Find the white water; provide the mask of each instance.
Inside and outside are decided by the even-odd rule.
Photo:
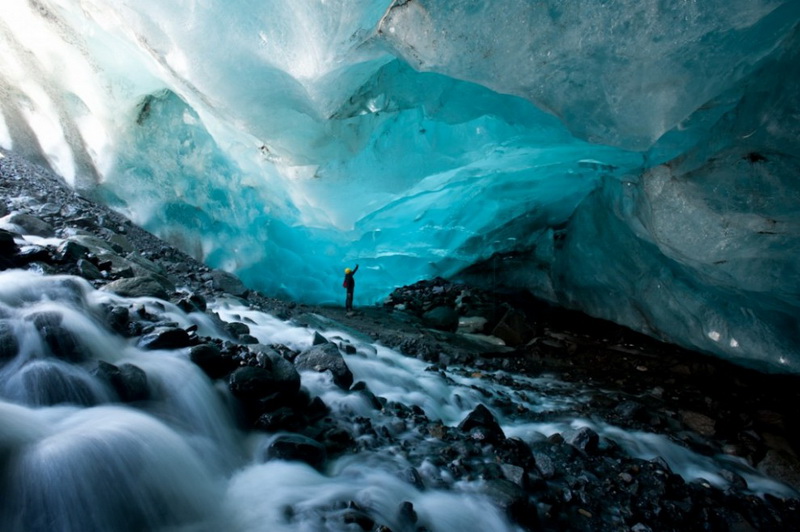
[[[331,461],[322,473],[304,464],[275,461],[260,464],[256,457],[270,435],[242,433],[236,426],[236,413],[225,386],[212,382],[188,360],[187,350],[143,351],[105,329],[102,305],[144,306],[148,311],[185,327],[196,323],[204,335],[224,336],[209,318],[197,313],[187,315],[171,304],[152,299],[129,300],[95,290],[82,279],[64,276],[43,277],[27,271],[0,272],[0,321],[13,329],[19,342],[17,355],[0,368],[0,526],[7,531],[51,530],[184,530],[283,531],[350,530],[342,519],[343,503],[354,501],[376,521],[403,531],[397,515],[400,502],[411,501],[421,524],[432,530],[507,531],[517,530],[481,493],[478,483],[457,482],[430,463],[413,464],[403,449],[392,447],[360,452]],[[686,479],[703,478],[722,487],[721,461],[697,455],[653,434],[634,433],[567,417],[571,406],[582,400],[585,391],[552,379],[502,375],[511,386],[501,385],[469,372],[449,371],[450,383],[438,373],[426,371],[427,364],[338,330],[325,330],[324,336],[353,344],[358,352],[345,358],[357,381],[364,381],[372,392],[389,400],[420,406],[429,417],[454,426],[485,397],[475,387],[494,397],[506,397],[534,411],[564,412],[564,421],[547,425],[520,422],[498,415],[506,434],[530,441],[580,425],[592,425],[602,436],[616,440],[634,456],[643,458],[662,457]],[[320,396],[336,413],[363,415],[411,444],[425,439],[409,424],[403,425],[381,418],[359,394],[341,391],[326,374],[303,373],[302,384],[313,396]],[[298,351],[311,345],[314,331],[222,301],[215,307],[224,320],[245,320],[261,343],[282,343]],[[139,366],[147,375],[150,400],[125,405],[116,401],[116,393],[90,373],[96,360]],[[61,327],[77,341],[82,357],[76,363],[55,359],[30,318],[43,312],[60,313]],[[782,494],[786,488],[738,465],[752,489]],[[421,491],[401,479],[400,473],[416,464],[425,484],[448,487]]]

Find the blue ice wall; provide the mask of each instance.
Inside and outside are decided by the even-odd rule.
[[[561,1],[340,0],[240,1],[235,4],[122,0],[101,5],[80,0],[10,1],[0,14],[0,145],[50,165],[76,188],[102,199],[143,226],[213,266],[238,273],[248,285],[270,294],[311,302],[340,302],[342,268],[359,263],[357,305],[379,302],[393,287],[436,275],[469,277],[472,281],[520,289],[669,340],[772,371],[800,371],[800,292],[795,258],[800,247],[798,172],[798,27],[800,3],[792,0],[710,0],[700,3]]]

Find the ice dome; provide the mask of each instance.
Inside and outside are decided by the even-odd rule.
[[[213,266],[237,273],[251,288],[300,301],[326,303],[342,300],[341,270],[360,263],[356,304],[377,303],[396,286],[433,276],[460,277],[487,287],[521,290],[661,338],[769,371],[800,373],[800,222],[799,2],[790,0],[708,0],[703,2],[467,0],[238,0],[234,2],[131,0],[7,0],[0,14],[0,145],[50,167],[86,195],[104,201],[142,226]]]

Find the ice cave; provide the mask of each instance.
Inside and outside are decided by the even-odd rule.
[[[703,2],[474,0],[238,0],[234,3],[191,0],[6,0],[0,13],[0,146],[52,168],[81,193],[101,201],[205,263],[237,274],[250,288],[295,301],[326,303],[340,299],[341,268],[360,263],[359,305],[379,303],[394,287],[437,276],[463,279],[493,289],[524,290],[553,303],[616,322],[655,337],[770,372],[800,373],[800,161],[800,33],[800,2],[792,0],[708,0]]]

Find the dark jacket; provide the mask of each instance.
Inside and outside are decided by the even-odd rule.
[[[347,289],[347,291],[353,291],[355,286],[354,275],[358,271],[358,266],[357,264],[350,274],[345,274],[343,285],[343,287]]]

